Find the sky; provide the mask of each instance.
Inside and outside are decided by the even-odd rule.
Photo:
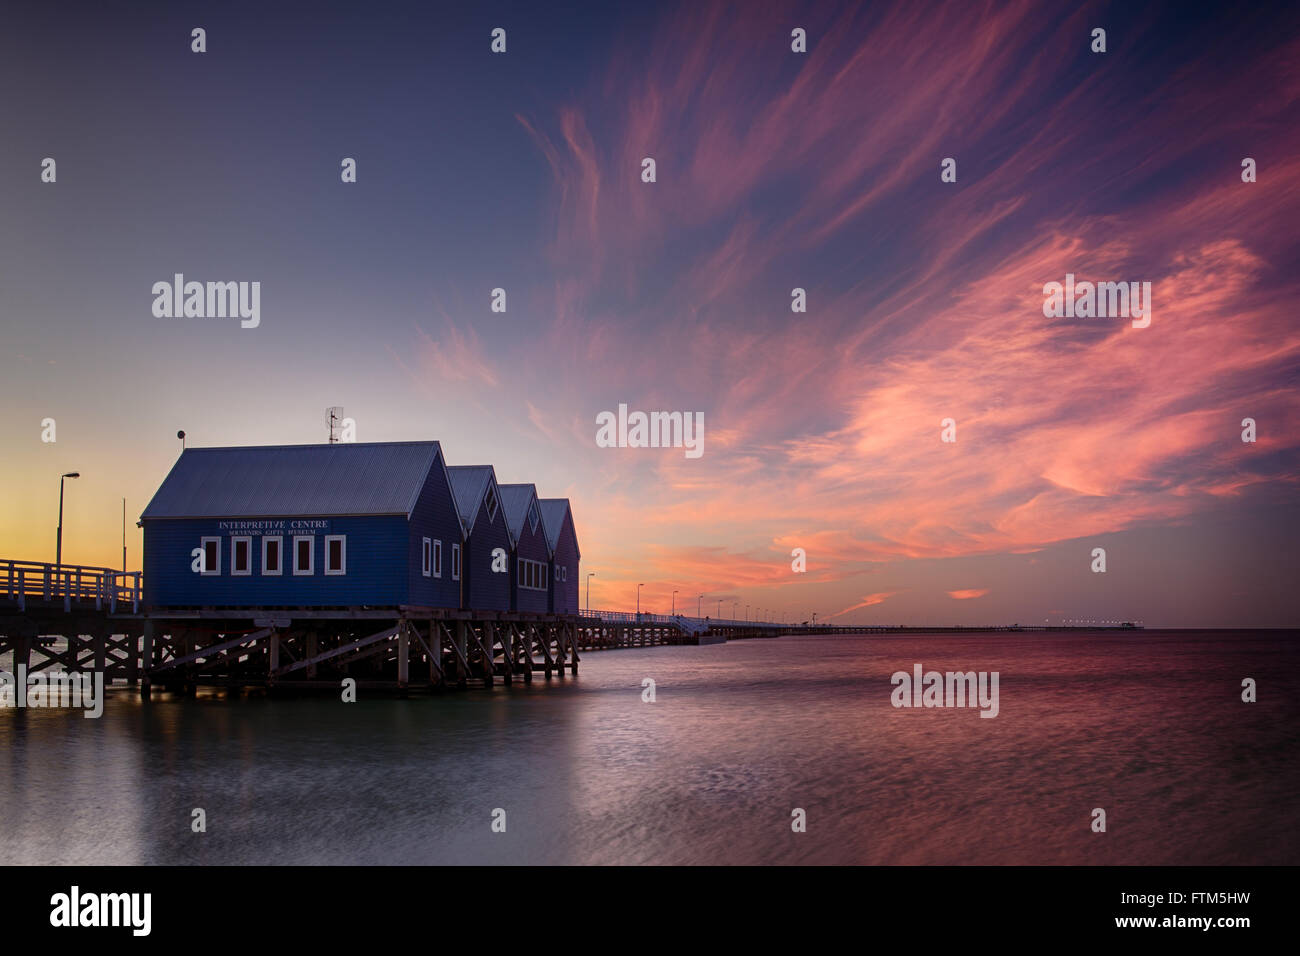
[[[1300,626],[1300,412],[1300,267],[1300,33],[1295,12],[1282,5],[696,3],[508,4],[6,3],[0,28],[0,559],[53,561],[60,473],[81,472],[65,489],[64,562],[120,567],[123,497],[128,567],[140,567],[139,515],[179,453],[178,428],[193,447],[324,442],[327,406],[343,406],[359,441],[440,440],[449,464],[493,463],[502,482],[534,481],[542,496],[571,498],[593,607],[643,609],[846,623],[967,624],[1140,620],[1151,626]],[[704,451],[598,446],[597,416],[620,406],[704,415]],[[179,272],[192,281],[260,281],[260,320],[155,316],[153,286]],[[1044,315],[1044,285],[1081,280],[1151,283],[1151,321]],[[206,53],[192,52],[192,28],[206,30]],[[356,159],[356,183],[342,182],[342,159]],[[493,28],[506,30],[506,52],[491,52]],[[792,51],[793,29],[806,30],[806,53]],[[42,182],[44,158],[56,160],[56,181]]]

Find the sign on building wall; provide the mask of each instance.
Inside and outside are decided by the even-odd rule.
[[[242,520],[220,521],[217,525],[218,531],[233,535],[248,536],[290,534],[308,534],[331,531],[331,521],[323,519],[269,519],[265,520]]]

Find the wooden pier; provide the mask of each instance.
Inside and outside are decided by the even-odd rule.
[[[190,695],[203,685],[233,691],[337,690],[348,677],[361,687],[408,693],[466,686],[472,681],[487,686],[561,676],[578,673],[579,652],[653,646],[714,643],[745,636],[771,636],[770,628],[742,622],[720,622],[714,627],[688,618],[606,611],[577,615],[544,615],[510,612],[469,612],[413,606],[389,608],[142,608],[140,574],[101,568],[0,561],[0,665],[8,654],[12,673],[22,664],[28,674],[51,669],[103,672],[105,682],[138,686],[146,699],[155,687]]]
[[[70,672],[101,671],[107,685],[117,681],[139,687],[146,698],[155,686],[190,694],[199,686],[276,690],[337,688],[349,677],[360,687],[385,688],[404,694],[412,690],[533,680],[534,673],[549,677],[578,673],[578,617],[497,612],[479,613],[409,606],[390,608],[243,608],[141,609],[139,602],[139,577],[110,569],[44,565],[28,562],[0,562],[0,663],[10,654],[12,673],[22,664],[29,674],[55,668]]]
[[[349,677],[360,687],[406,694],[457,687],[531,682],[537,673],[549,678],[578,673],[579,652],[671,645],[704,644],[796,634],[886,634],[1036,630],[1078,630],[1082,628],[1022,627],[807,626],[606,611],[569,615],[457,611],[414,606],[386,608],[221,608],[157,609],[141,607],[141,574],[98,568],[0,560],[0,669],[9,655],[11,674],[22,664],[28,674],[56,668],[67,672],[102,671],[106,685],[118,682],[135,687],[148,699],[154,686],[189,695],[201,686],[223,687],[236,694],[246,689],[273,692],[316,689],[337,691]],[[1108,629],[1133,630],[1132,624]]]
[[[545,679],[578,673],[579,651],[723,641],[722,631],[709,638],[685,619],[602,611],[592,615],[545,615],[511,612],[469,612],[413,606],[386,608],[142,608],[140,574],[91,567],[0,560],[0,662],[16,673],[20,663],[29,674],[49,670],[103,672],[105,683],[137,686],[147,699],[155,687],[190,695],[200,686],[272,692],[315,689],[337,691],[348,677],[360,687],[407,693],[481,684],[531,682],[538,673]]]

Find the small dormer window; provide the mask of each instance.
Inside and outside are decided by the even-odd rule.
[[[490,524],[494,521],[497,510],[497,502],[494,489],[489,485],[485,500],[485,504]]]
[[[533,532],[536,533],[539,521],[539,515],[535,501],[530,508],[529,515],[530,526]]]

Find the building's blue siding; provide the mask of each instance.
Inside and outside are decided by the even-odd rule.
[[[464,570],[466,575],[465,602],[462,606],[466,609],[508,611],[511,605],[511,577],[508,567],[506,572],[492,572],[492,551],[500,547],[507,556],[507,566],[510,561],[511,544],[504,513],[498,502],[495,520],[489,521],[485,500],[480,500],[478,512],[469,540],[465,544]]]
[[[539,520],[535,533],[525,516],[520,535],[520,539],[511,560],[512,609],[520,612],[547,613],[549,602],[549,587],[545,590],[536,590],[520,587],[518,577],[518,558],[522,557],[540,562],[544,565],[549,565],[549,547],[546,540],[544,524]]]
[[[566,507],[563,525],[559,533],[550,573],[551,587],[551,612],[558,614],[575,614],[579,612],[579,555],[576,534],[571,514]],[[562,566],[566,569],[565,579],[561,580],[555,571]]]
[[[256,519],[266,530],[228,527],[242,519],[150,519],[144,521],[144,604],[155,607],[242,607],[324,607],[366,605],[390,606],[407,602],[405,569],[406,521],[404,516],[386,516]],[[293,575],[293,538],[306,520],[326,523],[307,532],[314,535],[314,572],[308,576]],[[220,575],[207,576],[193,571],[193,549],[199,548],[202,537],[220,538]],[[325,575],[325,535],[346,535],[346,575]],[[261,539],[269,534],[282,536],[282,573],[277,576],[263,575]],[[232,576],[232,538],[246,535],[251,538],[251,575]]]
[[[462,528],[440,453],[430,470],[411,515],[408,556],[410,605],[455,609],[461,606],[462,581],[453,578],[453,545],[462,545]],[[423,537],[442,541],[443,563],[441,578],[423,575]]]
[[[145,607],[159,608],[305,608],[417,606],[465,610],[574,613],[578,607],[577,543],[571,520],[566,520],[554,562],[549,551],[546,520],[532,485],[496,486],[490,467],[457,468],[455,491],[436,441],[337,446],[259,446],[186,450],[143,513]],[[500,506],[491,521],[480,493],[473,533],[467,542],[456,496],[469,509],[476,482],[491,481]],[[191,570],[204,538],[216,538],[220,547],[219,569],[214,575]],[[537,561],[546,572],[546,588],[520,588],[518,559]],[[295,535],[312,535],[313,567],[309,574],[295,574]],[[265,574],[262,543],[268,536],[281,538],[281,574]],[[345,539],[345,570],[327,574],[327,535]],[[423,574],[423,539],[441,543],[441,574]],[[249,538],[249,573],[233,574],[235,538]],[[540,520],[534,531],[524,513],[518,540],[512,546],[511,531],[525,506],[537,507]],[[509,554],[507,573],[492,572],[492,552],[499,547]],[[555,581],[556,561],[568,569],[567,580]]]

